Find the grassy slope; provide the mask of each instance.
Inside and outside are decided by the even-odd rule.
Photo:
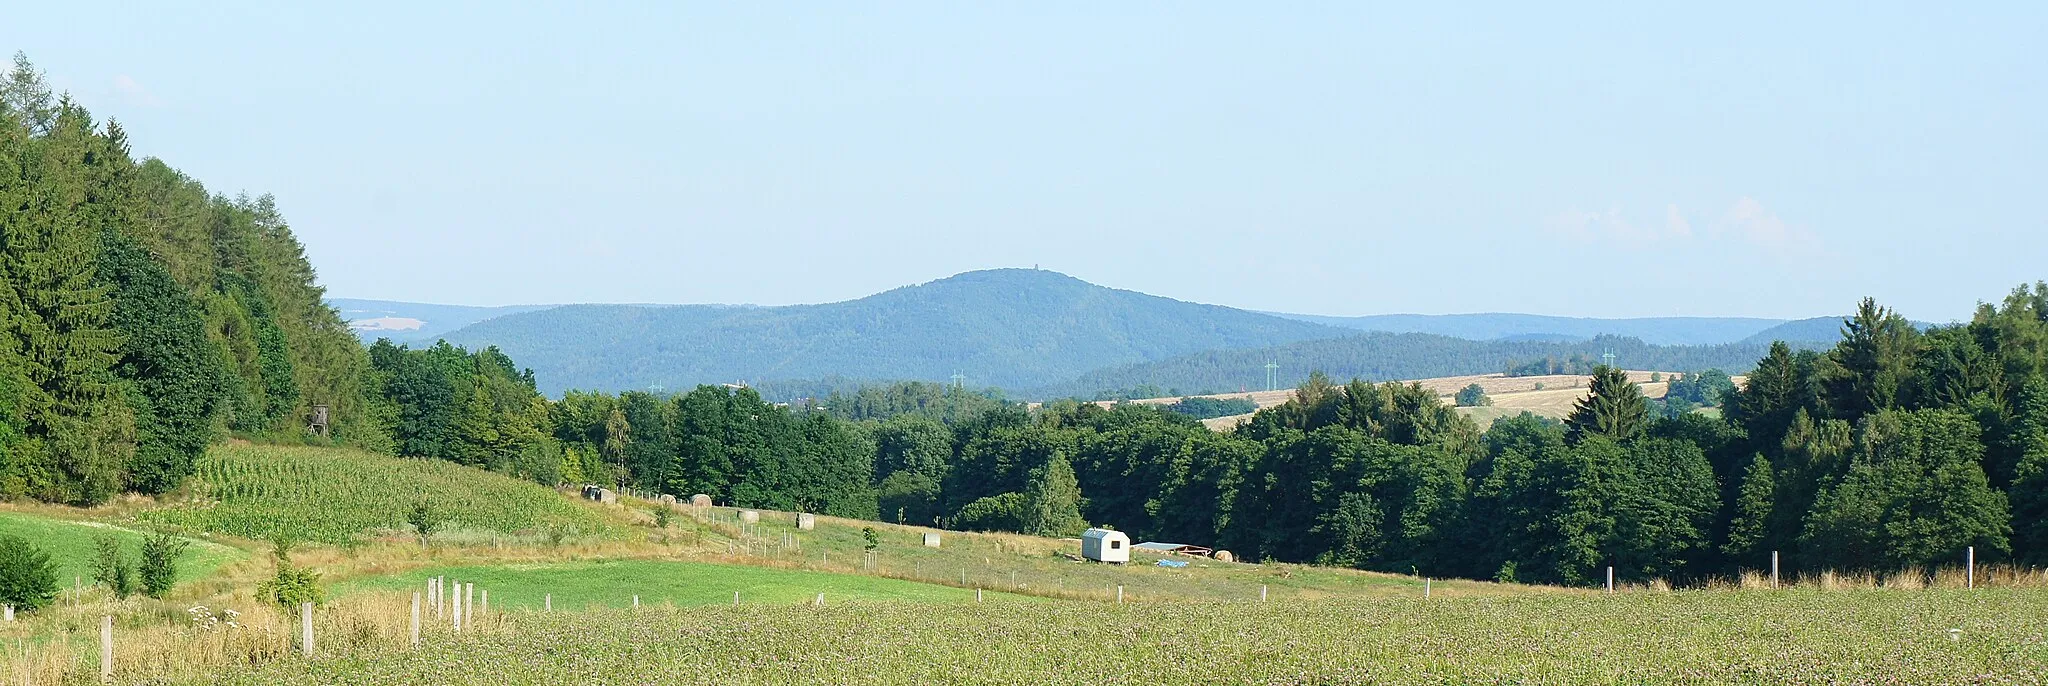
[[[91,583],[90,563],[95,552],[95,537],[110,533],[120,541],[131,559],[138,559],[145,532],[94,522],[71,521],[11,512],[0,512],[0,535],[16,535],[31,541],[51,556],[61,584],[68,590],[77,578]],[[186,580],[204,578],[227,564],[248,557],[245,551],[208,541],[187,539],[193,541],[179,564],[180,578]]]
[[[426,578],[441,575],[453,582],[473,583],[490,593],[493,608],[540,609],[545,596],[551,594],[556,609],[583,609],[593,606],[627,608],[636,594],[644,605],[665,604],[688,606],[730,604],[737,590],[743,602],[779,604],[811,602],[817,593],[824,593],[828,604],[849,600],[873,601],[972,602],[975,596],[970,590],[884,578],[742,565],[642,560],[605,560],[540,564],[428,567],[393,575],[366,578],[336,586],[335,592],[422,589]],[[987,594],[990,600],[1006,594]]]
[[[435,460],[401,459],[339,449],[235,445],[214,448],[201,461],[190,485],[207,500],[141,513],[140,519],[261,541],[282,532],[305,541],[337,543],[410,530],[405,518],[415,503],[424,500],[447,518],[451,536],[500,536],[541,538],[549,528],[571,529],[584,536],[612,531],[612,524],[551,490],[522,480]]]
[[[519,684],[564,683],[599,674],[605,683],[1071,683],[2040,683],[2048,665],[2039,618],[2048,614],[2048,593],[2024,591],[1713,591],[1437,600],[1193,603],[1075,603],[712,608],[511,615],[509,630],[436,642],[430,649],[307,662],[290,660],[237,678],[239,683],[370,683]]]

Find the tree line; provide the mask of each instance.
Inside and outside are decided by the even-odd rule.
[[[303,251],[269,197],[220,196],[156,159],[135,160],[120,124],[99,121],[70,98],[57,96],[27,58],[19,55],[0,84],[0,497],[93,505],[125,490],[159,494],[180,484],[205,446],[228,434],[272,440],[302,440],[311,405],[328,405],[336,419],[325,439],[382,451],[392,448],[383,430],[364,409],[369,396],[360,385],[365,353],[323,298]]]

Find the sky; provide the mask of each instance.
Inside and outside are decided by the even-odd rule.
[[[829,3],[135,3],[89,16],[66,2],[10,7],[0,49],[20,50],[97,116],[121,121],[138,155],[160,157],[221,193],[273,194],[332,296],[478,305],[588,302],[777,304],[838,301],[979,268],[1042,266],[1107,286],[1251,309],[1329,314],[1512,312],[1609,317],[1691,315],[1797,317],[1841,314],[1869,295],[1916,319],[1947,322],[2048,272],[2048,3],[1664,3],[1448,5],[1453,3]]]

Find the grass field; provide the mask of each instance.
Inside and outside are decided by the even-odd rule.
[[[1494,598],[1202,603],[1084,603],[714,607],[507,615],[505,631],[440,637],[426,649],[287,661],[221,680],[246,684],[405,683],[476,684],[629,683],[753,684],[768,683],[930,684],[1373,683],[1631,683],[1758,684],[1792,683],[2038,684],[2048,680],[2048,594],[2026,590],[1800,591],[1708,591]]]
[[[326,448],[231,445],[210,449],[189,484],[200,500],[141,513],[143,520],[261,541],[281,533],[306,541],[340,544],[409,531],[405,515],[422,499],[447,517],[445,539],[515,537],[540,540],[553,530],[585,536],[609,534],[614,528],[609,520],[549,489],[521,480],[437,460],[401,459]]]
[[[1077,561],[1080,541],[1042,538],[1011,534],[958,532],[819,516],[815,531],[797,531],[794,513],[764,512],[759,524],[741,525],[730,508],[710,508],[690,519],[725,547],[712,542],[709,552],[726,552],[721,560],[870,575],[1070,599],[1113,599],[1120,585],[1129,599],[1238,600],[1257,598],[1263,589],[1270,598],[1404,597],[1422,594],[1424,578],[1307,565],[1227,563],[1211,559],[1134,553],[1132,564],[1116,565]],[[1438,580],[1432,583],[1435,594],[1474,595],[1565,591],[1471,581]],[[864,527],[877,530],[880,545],[871,558],[865,551]],[[939,533],[943,543],[938,549],[921,545],[924,533]],[[1187,562],[1186,568],[1156,566],[1161,558]]]
[[[493,609],[541,609],[546,595],[553,595],[553,608],[564,610],[598,607],[627,608],[636,594],[644,605],[670,604],[678,606],[730,605],[737,591],[743,603],[789,604],[811,602],[822,592],[828,604],[850,601],[969,602],[976,598],[973,590],[876,577],[740,565],[646,560],[617,560],[545,564],[427,567],[396,575],[365,578],[340,584],[333,590],[343,594],[362,591],[402,591],[422,589],[426,578],[443,575],[452,582],[472,583],[490,592]],[[1007,594],[987,593],[985,599],[1016,598]]]
[[[111,535],[121,542],[131,560],[138,559],[145,532],[94,522],[72,521],[11,512],[0,512],[0,535],[20,536],[33,543],[50,556],[61,584],[68,590],[81,579],[87,585],[93,581],[89,566],[95,552],[95,538],[102,535]],[[246,551],[203,540],[189,539],[191,543],[179,564],[180,579],[189,581],[209,576],[225,565],[247,557]]]

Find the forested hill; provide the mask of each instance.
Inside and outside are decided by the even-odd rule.
[[[303,436],[310,404],[331,406],[335,438],[366,447],[389,449],[381,424],[372,419],[361,384],[368,359],[337,313],[324,304],[313,270],[270,198],[220,197],[157,159],[135,160],[120,126],[98,121],[68,98],[57,98],[25,57],[17,56],[13,70],[0,83],[0,499],[27,496],[54,502],[95,503],[123,490],[159,492],[175,487],[207,444],[228,434]]]
[[[536,372],[544,391],[645,389],[653,385],[682,390],[702,383],[824,378],[945,380],[958,372],[973,386],[1038,387],[1108,366],[1171,358],[1200,350],[1259,347],[1347,334],[1345,330],[1245,311],[1101,287],[1061,274],[1043,270],[1004,269],[972,272],[840,303],[773,307],[582,305],[500,317],[447,334],[447,341],[473,348],[495,345]]]
[[[1626,368],[1689,371],[1717,368],[1736,374],[1748,369],[1767,351],[1768,343],[1707,346],[1656,346],[1632,338],[1602,337],[1580,342],[1510,341],[1476,341],[1430,334],[1374,332],[1340,338],[1297,342],[1268,348],[1205,351],[1165,360],[1097,370],[1070,381],[1024,393],[1033,397],[1089,397],[1101,391],[1152,386],[1173,393],[1204,393],[1264,389],[1266,382],[1265,364],[1274,363],[1278,388],[1294,387],[1316,370],[1338,379],[1396,380],[1489,373],[1588,373],[1606,351],[1615,353],[1615,364]]]
[[[1591,339],[1602,335],[1635,338],[1654,345],[1714,345],[1741,341],[1784,323],[1786,320],[1734,317],[1662,317],[1619,319],[1580,318],[1513,313],[1456,314],[1446,315],[1401,314],[1343,317],[1274,313],[1278,316],[1358,330],[1397,333],[1427,333],[1473,340],[1524,340]],[[1831,341],[1838,334],[1832,329],[1819,338],[1798,340]],[[1838,318],[1822,318],[1839,324]],[[1762,342],[1766,344],[1775,339],[1766,337]]]

